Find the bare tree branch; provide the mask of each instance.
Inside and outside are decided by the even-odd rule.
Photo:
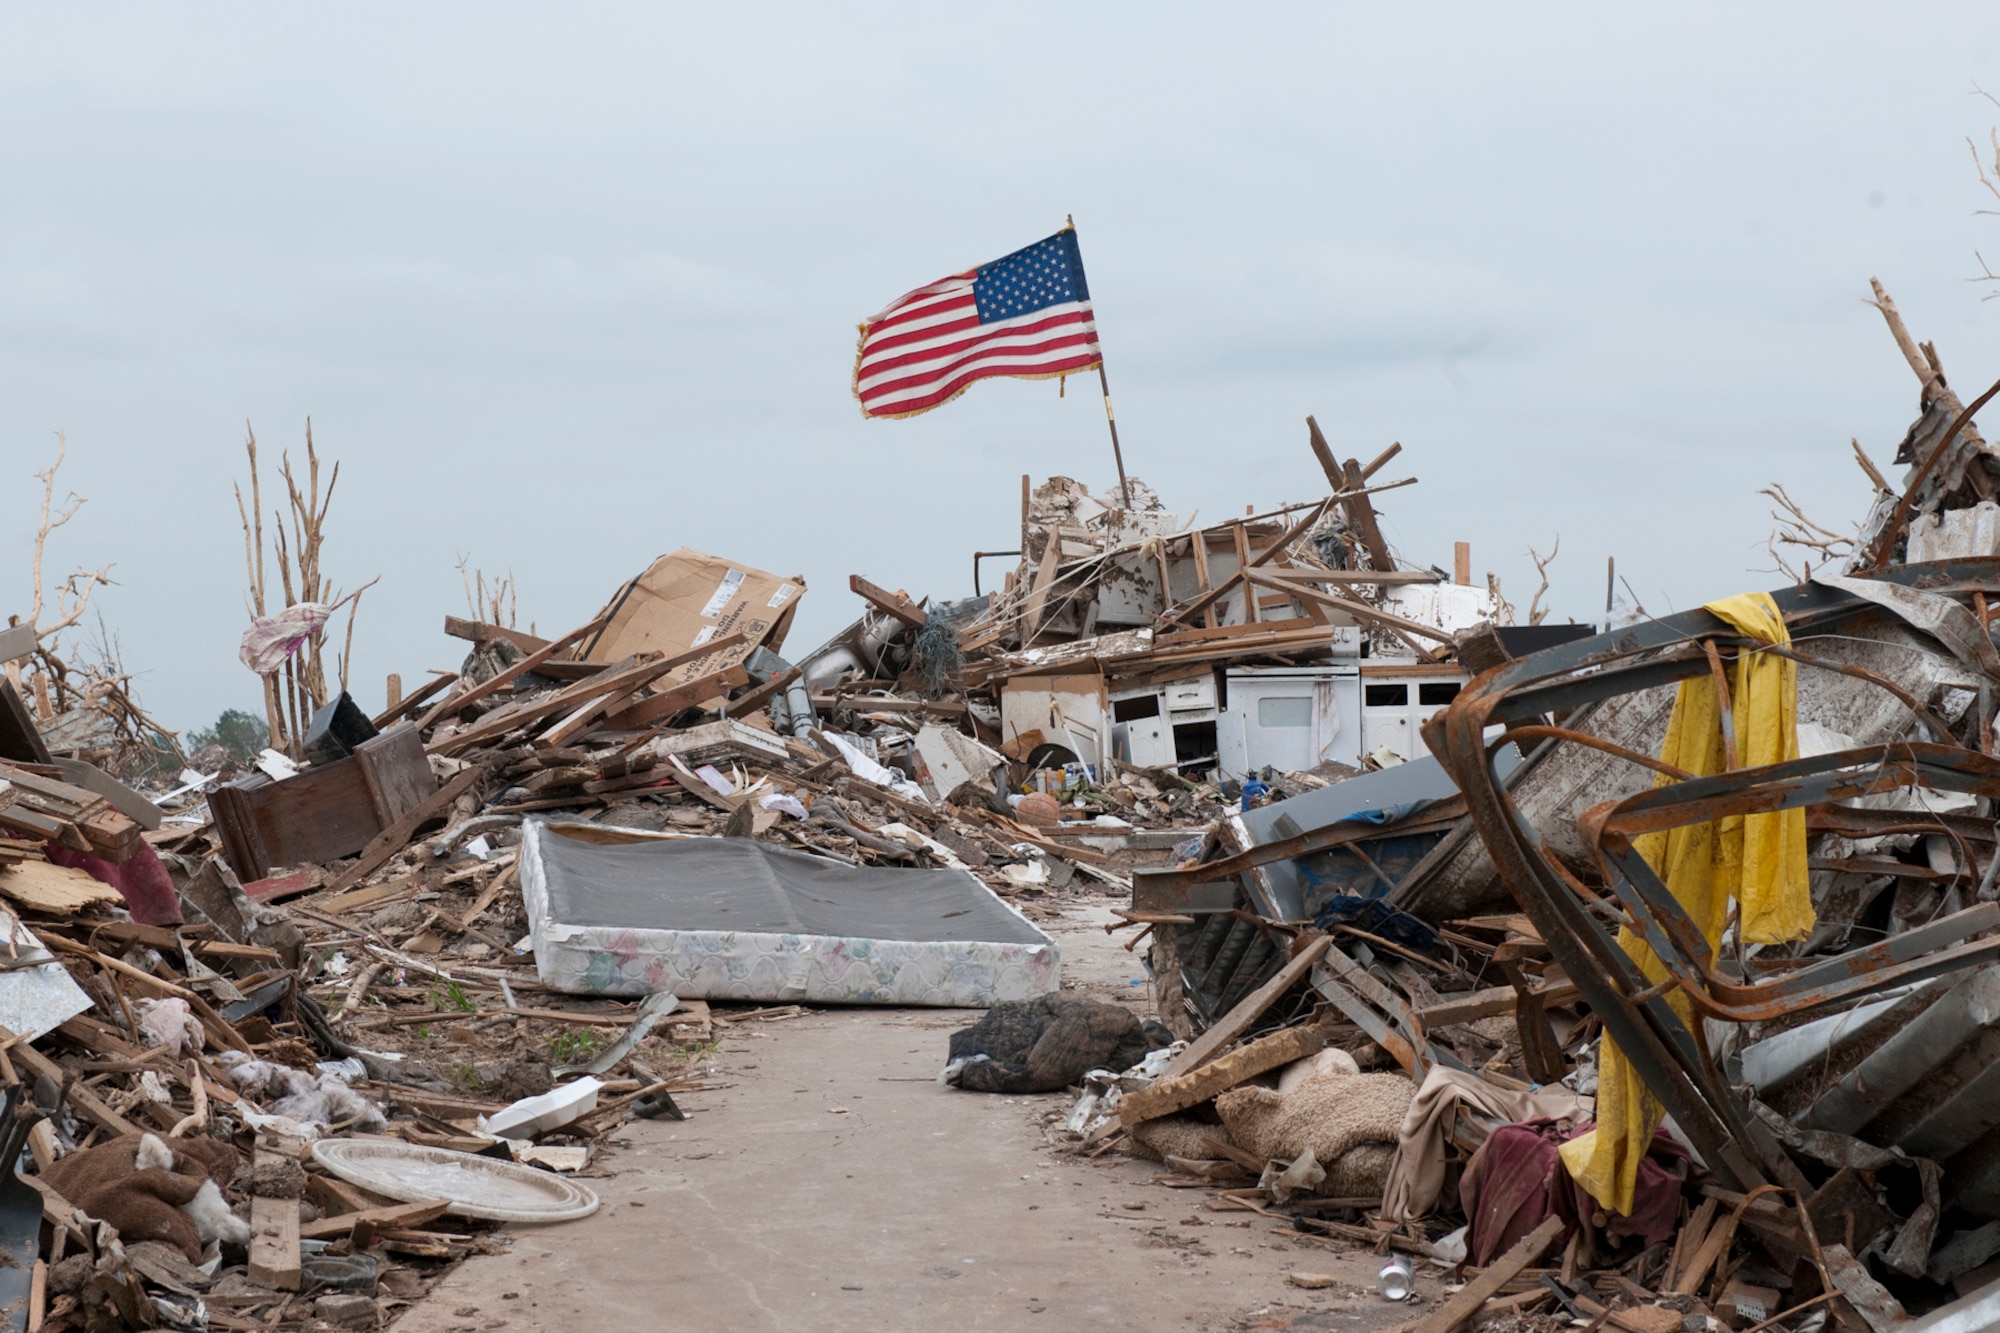
[[[1553,563],[1559,553],[1560,537],[1559,532],[1555,537],[1551,550],[1546,557],[1541,556],[1530,546],[1528,552],[1537,569],[1540,583],[1531,600],[1528,615],[1528,625],[1540,625],[1550,613],[1550,608],[1542,606],[1542,599],[1549,589],[1548,566]]]

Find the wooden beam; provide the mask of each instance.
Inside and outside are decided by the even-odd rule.
[[[1309,443],[1333,491],[1338,492],[1345,488],[1345,481],[1341,467],[1312,415],[1307,415],[1306,422],[1309,433]]]
[[[922,628],[927,622],[927,616],[923,610],[907,600],[876,585],[859,575],[850,575],[850,590],[884,613],[913,628]]]
[[[33,626],[23,624],[12,626],[0,631],[0,663],[13,662],[34,652],[38,643],[38,635]]]
[[[97,1125],[114,1137],[141,1133],[139,1127],[126,1120],[79,1081],[70,1084],[67,1094],[69,1104],[77,1114]],[[8,1047],[8,1057],[35,1075],[47,1077],[57,1087],[63,1087],[66,1072],[52,1060],[24,1040]],[[0,1040],[11,1040],[12,1034],[0,1028]]]
[[[1378,471],[1401,452],[1402,448],[1400,442],[1394,442],[1381,454],[1361,468],[1361,475],[1364,480],[1370,478]]]
[[[1474,1319],[1488,1299],[1499,1294],[1506,1285],[1542,1256],[1561,1234],[1566,1224],[1562,1218],[1551,1216],[1433,1311],[1397,1327],[1391,1333],[1454,1333]]]
[[[1061,539],[1057,532],[1051,531],[1047,539],[1047,545],[1022,609],[1019,633],[1023,648],[1027,647],[1040,627],[1049,589],[1054,582],[1061,555]]]
[[[1381,531],[1371,502],[1366,494],[1358,494],[1365,490],[1365,478],[1357,460],[1350,459],[1344,465],[1345,492],[1351,492],[1340,501],[1350,523],[1361,535],[1372,566],[1380,570],[1394,569],[1394,562]]]
[[[1494,1016],[1511,1016],[1517,1008],[1517,994],[1511,986],[1502,986],[1455,995],[1438,1003],[1416,1009],[1416,1013],[1426,1031]],[[1573,983],[1563,981],[1537,988],[1544,1007],[1562,1007],[1580,1000],[1580,991]]]
[[[357,1224],[369,1225],[378,1231],[419,1227],[440,1217],[450,1205],[448,1200],[432,1200],[364,1208],[324,1218],[298,1226],[298,1238],[313,1240],[334,1240],[348,1236]],[[297,1206],[294,1201],[291,1207],[296,1218]]]
[[[432,741],[427,750],[447,755],[529,725],[615,688],[631,678],[653,679],[676,661],[704,656],[709,650],[706,646],[678,659],[665,659],[653,654],[637,655],[620,660],[593,675],[549,694],[499,707],[462,730]]]
[[[444,627],[447,635],[476,643],[505,640],[527,652],[534,652],[545,646],[549,641],[502,626],[474,620],[469,620],[447,615]]]
[[[379,730],[385,729],[400,717],[413,712],[443,689],[455,683],[459,679],[456,673],[446,672],[435,676],[423,686],[373,718],[370,722]]]
[[[1437,573],[1427,570],[1372,571],[1362,570],[1326,570],[1286,567],[1261,571],[1265,577],[1290,582],[1391,585],[1436,584],[1443,581]]]
[[[248,1276],[251,1282],[276,1290],[298,1291],[302,1285],[300,1204],[296,1198],[271,1198],[252,1196],[251,1207]],[[277,1153],[261,1148],[255,1151],[255,1161],[270,1171],[282,1159]]]
[[[1249,571],[1252,567],[1247,534],[1243,524],[1239,521],[1231,525],[1238,562],[1239,575],[1247,581]],[[1243,589],[1244,597],[1244,623],[1255,624],[1261,620],[1256,593],[1246,584]]]
[[[427,712],[416,724],[420,732],[428,728],[448,713],[459,711],[477,700],[487,697],[588,635],[602,628],[606,623],[606,618],[599,619],[531,652],[524,658],[484,681],[442,701]]]
[[[1317,1023],[1285,1029],[1251,1042],[1192,1071],[1176,1076],[1163,1076],[1145,1088],[1125,1095],[1116,1106],[1120,1120],[1126,1128],[1201,1104],[1261,1074],[1315,1054],[1326,1046],[1330,1034],[1325,1026]]]
[[[711,674],[661,691],[632,703],[607,717],[603,726],[612,731],[635,729],[648,726],[685,709],[700,705],[747,682],[749,676],[740,662]]]
[[[1190,544],[1198,579],[1197,596],[1209,592],[1211,587],[1207,558],[1207,544],[1205,534],[1197,532],[1191,536]],[[1218,623],[1215,609],[1211,606],[1203,609],[1204,626],[1213,629]]]
[[[542,748],[561,748],[587,730],[602,716],[615,709],[672,668],[661,661],[624,674],[601,692],[589,698],[537,736],[534,743]]]
[[[1211,605],[1243,581],[1251,568],[1263,565],[1278,555],[1316,522],[1332,502],[1330,498],[1309,507],[1303,518],[1286,530],[1261,552],[1248,560],[1247,564],[1202,595],[1185,604],[1170,609],[1161,619],[1162,625],[1184,620]]]
[[[1262,571],[1252,571],[1250,578],[1307,597],[1360,618],[1367,619],[1406,634],[1416,635],[1449,646],[1453,641],[1450,633],[1382,610],[1369,604],[1326,593],[1302,584],[1288,584],[1272,579]]]

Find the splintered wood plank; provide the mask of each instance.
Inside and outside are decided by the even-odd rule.
[[[1247,572],[1251,567],[1248,538],[1244,525],[1239,521],[1231,524],[1239,571]],[[1244,622],[1253,624],[1258,623],[1262,620],[1255,590],[1246,583],[1244,589]]]
[[[549,659],[604,626],[606,619],[600,618],[537,650],[485,681],[438,703],[417,722],[417,730],[422,731],[446,714],[457,711],[474,702],[491,694],[541,665]]]
[[[1370,498],[1364,494],[1351,494],[1340,502],[1350,522],[1361,534],[1372,565],[1376,569],[1389,570],[1394,568],[1394,562],[1381,531]],[[1359,492],[1365,490],[1365,480],[1358,460],[1348,460],[1343,466],[1344,491]]]
[[[445,634],[476,643],[499,639],[508,641],[526,652],[534,652],[548,645],[546,641],[522,632],[494,624],[447,615],[444,624]]]
[[[338,894],[352,887],[382,865],[408,842],[422,824],[448,810],[457,797],[472,788],[484,771],[475,766],[466,768],[393,825],[385,829],[362,850],[354,864],[329,886],[329,894]]]
[[[94,903],[116,903],[122,901],[118,892],[82,870],[60,866],[44,861],[24,860],[0,873],[0,895],[27,908],[54,916],[67,917]]]
[[[141,1133],[140,1128],[123,1118],[81,1081],[71,1081],[67,1093],[69,1105],[79,1115],[97,1125],[114,1137]],[[65,1071],[52,1060],[25,1041],[14,1043],[6,1049],[10,1059],[35,1075],[46,1076],[58,1087],[64,1086]],[[12,1038],[13,1034],[0,1027],[0,1044]]]
[[[1145,1088],[1125,1095],[1118,1104],[1119,1119],[1126,1128],[1204,1103],[1250,1079],[1313,1054],[1325,1047],[1329,1034],[1326,1028],[1316,1024],[1286,1029],[1258,1039],[1188,1073],[1159,1079]]]
[[[1306,421],[1308,428],[1310,446],[1324,473],[1333,491],[1337,493],[1345,489],[1344,476],[1340,465],[1313,416],[1308,414]]]
[[[293,1203],[292,1208],[298,1239],[328,1240],[348,1236],[357,1225],[366,1225],[377,1231],[406,1229],[419,1227],[443,1215],[450,1202],[446,1200],[431,1200],[375,1207],[367,1207],[305,1224],[296,1224],[297,1205]]]
[[[877,609],[912,628],[923,628],[927,622],[927,615],[923,609],[856,574],[850,576],[850,589]]]
[[[252,1198],[248,1274],[250,1281],[276,1290],[297,1291],[302,1286],[301,1231],[298,1200],[292,1199],[275,1199],[258,1196]],[[342,1225],[339,1233],[344,1234],[350,1226]]]
[[[1551,1216],[1431,1313],[1398,1326],[1392,1333],[1454,1333],[1472,1320],[1487,1300],[1501,1293],[1502,1288],[1543,1255],[1565,1228],[1563,1219]]]

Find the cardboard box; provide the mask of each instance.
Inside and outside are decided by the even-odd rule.
[[[746,638],[740,646],[690,661],[661,679],[654,689],[661,691],[700,680],[745,660],[758,645],[779,651],[806,586],[801,578],[783,578],[684,547],[657,559],[647,570],[624,586],[605,609],[610,623],[579,650],[578,657],[609,663],[646,650],[677,655],[740,631]]]

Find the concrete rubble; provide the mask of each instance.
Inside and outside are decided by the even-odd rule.
[[[443,623],[464,664],[370,712],[311,656],[343,600],[326,591],[258,609],[243,659],[265,679],[269,748],[181,755],[114,676],[79,689],[32,633],[0,632],[1,1073],[13,1146],[0,1223],[22,1290],[0,1296],[12,1328],[376,1327],[395,1321],[466,1257],[500,1251],[508,1225],[585,1218],[630,1119],[717,1115],[712,1051],[733,1029],[785,1021],[823,1003],[985,1010],[953,1037],[939,1095],[1060,1094],[1048,1131],[1063,1153],[1153,1162],[1160,1182],[1298,1242],[1381,1257],[1407,1330],[1987,1328],[2000,1291],[2000,771],[1993,735],[2000,683],[2000,456],[1878,291],[1922,388],[1894,486],[1862,455],[1876,493],[1855,535],[1772,596],[1797,670],[1794,759],[1739,764],[1730,694],[1769,647],[1706,610],[1596,625],[1525,624],[1460,544],[1446,569],[1397,556],[1377,520],[1399,451],[1341,460],[1307,418],[1325,495],[1197,527],[1133,477],[1123,495],[1023,477],[1017,547],[973,554],[969,598],[918,597],[851,575],[857,619],[811,652],[786,642],[807,583],[684,547],[637,573],[586,623],[550,639],[519,630],[495,599]],[[1783,944],[1705,939],[1646,839],[1783,809],[1803,810],[1814,924]],[[1603,1206],[1562,1167],[1559,1146],[1593,1123],[1606,1034],[1666,1115],[1625,1210]],[[1081,894],[1105,897],[1151,979],[1149,1014],[1066,994],[1050,924]],[[1696,777],[1662,757],[1684,681],[1718,691],[1729,764]]]

